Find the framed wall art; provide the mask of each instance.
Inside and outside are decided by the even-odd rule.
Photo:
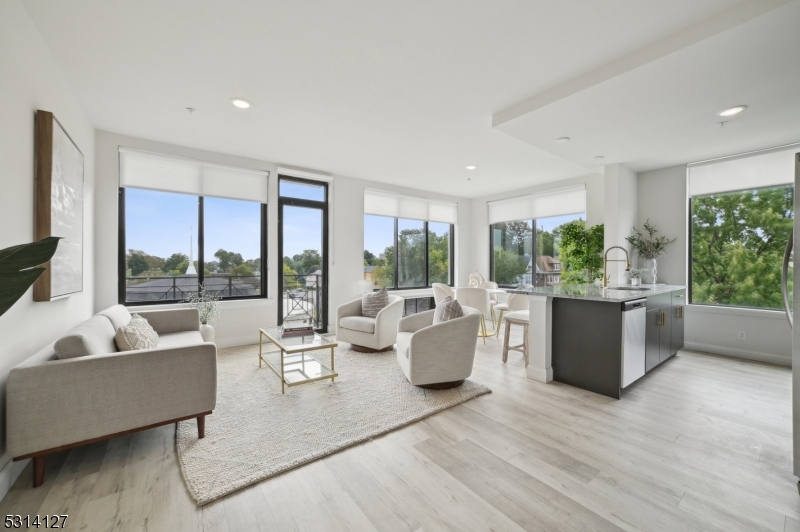
[[[83,265],[84,157],[79,148],[51,112],[38,110],[35,117],[35,238],[39,240],[50,236],[61,237],[58,247],[46,270],[34,285],[34,301],[50,301],[83,291]]]

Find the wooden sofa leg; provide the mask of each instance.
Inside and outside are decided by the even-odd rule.
[[[205,415],[201,415],[196,417],[197,421],[198,435],[199,439],[201,439],[205,437]]]
[[[34,488],[38,487],[42,485],[44,479],[45,467],[45,455],[33,457],[33,486]]]

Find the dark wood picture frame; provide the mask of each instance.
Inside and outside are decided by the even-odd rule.
[[[46,265],[46,269],[33,286],[34,301],[40,302],[63,298],[83,291],[83,266],[84,156],[74,141],[51,112],[37,110],[35,116],[34,163],[35,199],[34,211],[35,215],[34,228],[36,240],[52,236],[62,237],[55,255]]]

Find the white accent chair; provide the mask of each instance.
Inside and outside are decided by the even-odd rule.
[[[375,318],[362,316],[362,298],[357,299],[339,306],[337,310],[337,329],[336,334],[337,340],[350,343],[353,350],[361,352],[377,352],[391,350],[397,339],[397,326],[403,314],[404,306],[404,299],[399,296],[389,295],[389,305],[381,310]]]
[[[529,300],[527,295],[523,294],[509,294],[508,298],[506,302],[495,305],[495,310],[499,310],[499,314],[497,322],[497,334],[498,338],[501,327],[503,318],[506,312],[529,311]]]
[[[414,314],[401,319],[398,325],[397,346],[397,360],[407,379],[412,385],[432,389],[444,389],[459,386],[471,375],[477,343],[477,332],[481,318],[480,313],[475,309],[462,306],[464,316],[433,325],[435,310]]]
[[[453,288],[445,284],[441,283],[433,283],[432,287],[434,299],[437,306],[440,305],[448,296],[455,300],[455,293]]]
[[[456,289],[456,299],[462,307],[470,307],[477,310],[481,314],[480,319],[480,330],[479,334],[483,339],[484,345],[486,342],[486,338],[489,334],[486,327],[485,316],[489,314],[491,310],[490,303],[489,294],[487,290],[482,288],[473,288],[465,287]]]

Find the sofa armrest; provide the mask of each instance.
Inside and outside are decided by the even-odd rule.
[[[344,317],[357,316],[362,316],[362,299],[360,298],[341,305],[337,309],[337,319],[336,323],[337,329],[339,325],[339,321]]]
[[[7,447],[14,458],[87,440],[210,411],[215,408],[217,383],[216,347],[212,342],[178,348],[141,350],[50,361],[35,365],[17,367],[11,370],[7,383]]]
[[[414,333],[424,328],[432,325],[435,312],[435,309],[423,312],[409,315],[401,319],[398,325],[398,333],[403,332],[409,332]]]
[[[159,335],[190,331],[200,331],[199,310],[191,308],[180,308],[175,309],[135,312],[147,320]]]

